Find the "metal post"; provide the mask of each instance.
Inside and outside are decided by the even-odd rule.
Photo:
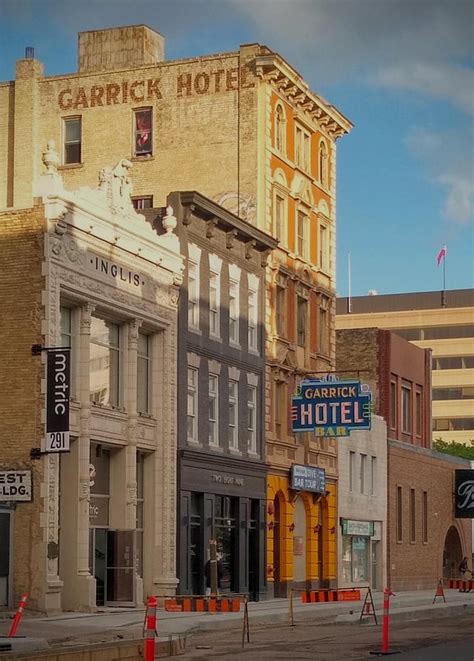
[[[8,637],[14,637],[15,635],[21,620],[28,596],[28,593],[23,594],[19,603],[18,609],[13,621],[9,632]]]
[[[155,644],[156,622],[157,598],[153,596],[148,598],[147,607],[146,621],[145,644],[145,661],[154,661],[155,655]]]

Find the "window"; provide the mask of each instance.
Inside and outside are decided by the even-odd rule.
[[[330,266],[329,251],[329,231],[327,227],[323,225],[319,225],[319,265],[322,270],[328,271]]]
[[[401,414],[402,432],[407,434],[411,433],[412,429],[411,402],[411,388],[406,386],[402,386],[401,391]]]
[[[72,347],[72,310],[69,308],[61,306],[60,311],[60,347]]]
[[[276,238],[282,241],[284,237],[285,217],[285,200],[280,194],[276,194],[274,199],[275,203],[274,214],[274,233]]]
[[[322,296],[319,308],[318,348],[320,353],[324,355],[329,355],[329,331],[328,324],[329,320],[328,311],[329,300]]]
[[[423,543],[428,543],[428,495],[426,491],[423,491],[422,506],[422,527]]]
[[[415,396],[415,403],[416,425],[416,434],[419,438],[422,434],[422,395],[421,391],[417,390]]]
[[[211,335],[219,336],[219,275],[211,272],[209,287],[210,287],[209,304],[209,325]]]
[[[137,572],[139,576],[143,577],[143,541],[144,519],[144,468],[145,454],[141,452],[137,452],[136,459],[136,471],[137,493],[136,516],[136,546]]]
[[[287,397],[286,383],[281,381],[276,381],[275,384],[274,410],[275,430],[275,434],[278,438],[282,438],[287,435],[284,434],[286,417]]]
[[[310,170],[310,135],[300,127],[298,125],[296,128],[295,151],[295,159],[296,165],[308,171]]]
[[[192,244],[188,244],[188,269],[187,273],[188,279],[188,326],[192,329],[199,330],[199,303],[200,281],[200,265],[201,249]]]
[[[247,407],[248,421],[247,425],[248,431],[248,451],[251,453],[256,454],[257,450],[256,437],[256,423],[257,393],[256,385],[248,385],[247,390]]]
[[[360,494],[364,494],[366,490],[366,479],[367,459],[367,455],[361,453],[360,458],[360,477],[359,481],[360,485]]]
[[[474,399],[474,387],[451,387],[447,388],[432,388],[432,399],[437,401],[442,400],[451,400]]]
[[[64,145],[63,160],[64,164],[76,164],[81,163],[81,150],[82,136],[81,117],[72,117],[70,118],[64,119]]]
[[[218,257],[210,253],[209,258],[210,275],[209,276],[209,332],[211,336],[220,338],[220,291],[221,285],[220,280],[220,276],[222,264],[222,260]]]
[[[209,444],[214,445],[218,445],[218,375],[209,374],[209,414],[208,416],[209,432],[208,436]]]
[[[187,439],[194,442],[198,442],[197,430],[198,392],[198,370],[194,368],[188,367],[187,375],[188,377],[187,411]]]
[[[397,428],[397,384],[395,381],[391,381],[390,384],[390,428],[395,431]]]
[[[319,180],[322,186],[328,188],[328,165],[327,148],[325,142],[321,141],[319,145],[319,157],[318,161],[319,167]]]
[[[276,324],[276,331],[278,335],[285,337],[286,335],[286,288],[278,285],[276,287],[276,304],[275,308]]]
[[[141,197],[131,197],[133,206],[137,211],[147,209],[153,207],[153,196],[145,196]]]
[[[377,459],[375,456],[371,456],[371,460],[370,483],[370,495],[374,495],[375,493],[376,486],[377,472],[376,474],[377,468]]]
[[[249,273],[248,312],[247,310],[248,318],[248,338],[249,348],[254,351],[258,351],[258,339],[257,335],[258,321],[258,280],[256,276],[251,277]]]
[[[198,265],[193,262],[189,262],[188,267],[188,325],[190,326],[197,327],[199,323],[198,315],[199,311],[198,300],[198,284],[199,280],[198,275]]]
[[[433,422],[433,430],[438,431],[474,431],[474,417],[468,417],[466,418],[434,419]]]
[[[93,316],[91,322],[90,353],[90,398],[94,403],[107,406],[118,407],[120,402],[119,386],[120,380],[120,329],[118,325]]]
[[[238,343],[239,337],[239,320],[238,283],[231,281],[229,287],[229,338],[231,342]]]
[[[144,108],[146,109],[134,110],[134,156],[148,156],[152,155],[152,108]]]
[[[354,492],[355,463],[356,457],[356,456],[354,451],[350,451],[349,454],[349,488],[350,492]]]
[[[284,154],[285,152],[285,116],[283,108],[280,104],[277,104],[275,112],[275,148],[280,152]]]
[[[474,356],[451,356],[449,357],[439,357],[433,358],[433,370],[448,369],[470,369],[474,368]]]
[[[308,259],[309,240],[308,238],[309,220],[306,212],[299,210],[297,213],[297,241],[296,250],[298,255],[303,258]]]
[[[73,313],[72,309],[62,306],[60,308],[60,347],[71,347],[70,358],[70,369],[71,373],[70,384],[70,395],[73,396],[75,392],[74,375],[74,366],[73,353],[74,349],[73,328],[72,323]]]
[[[307,325],[307,315],[308,301],[304,298],[297,296],[297,342],[298,346],[302,347],[306,347]]]
[[[137,364],[137,408],[138,412],[148,414],[150,411],[150,391],[151,357],[150,344],[151,346],[150,336],[139,332],[138,339]]]
[[[240,310],[240,278],[241,272],[240,268],[232,264],[229,267],[229,338],[230,342],[239,345]]]
[[[410,488],[410,540],[413,544],[416,540],[416,505],[415,490]]]
[[[402,505],[403,507],[402,498],[402,487],[398,485],[397,489],[396,510],[396,526],[397,542],[403,542],[403,512]]]
[[[229,447],[233,449],[238,449],[238,382],[233,380],[229,380]]]

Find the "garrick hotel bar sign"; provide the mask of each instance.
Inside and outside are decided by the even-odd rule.
[[[372,405],[371,394],[368,386],[357,381],[351,380],[345,381],[339,380],[333,375],[328,375],[324,378],[305,380],[299,384],[296,395],[292,399],[291,413],[292,427],[293,432],[303,432],[314,431],[316,436],[349,436],[351,429],[362,430],[369,430],[371,426],[371,413]]]

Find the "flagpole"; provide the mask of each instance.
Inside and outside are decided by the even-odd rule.
[[[348,256],[348,308],[347,312],[350,313],[352,312],[351,289],[351,256],[349,251]]]
[[[447,252],[446,250],[446,246],[444,246],[444,250],[445,250],[443,258],[443,282],[442,299],[441,303],[442,307],[446,307],[446,267],[445,269]]]

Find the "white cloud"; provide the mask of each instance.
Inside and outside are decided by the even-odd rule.
[[[379,70],[373,78],[373,83],[386,87],[413,91],[440,99],[447,100],[465,112],[474,115],[474,70],[465,68],[446,65],[417,62],[406,62],[403,66],[399,65],[391,66]]]
[[[446,195],[442,211],[445,218],[457,224],[464,225],[474,220],[474,154],[473,149],[474,137],[471,131],[466,134],[460,134],[456,132],[436,133],[418,128],[412,130],[406,140],[407,146],[428,173],[428,177],[432,183],[443,188]]]

